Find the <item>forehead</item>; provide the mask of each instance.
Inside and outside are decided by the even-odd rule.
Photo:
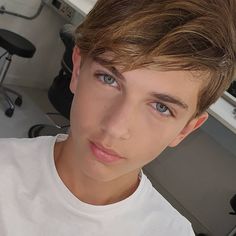
[[[195,77],[194,74],[188,71],[162,71],[140,68],[142,69],[137,69],[132,71],[128,71],[121,74],[125,79],[128,82],[126,83],[131,85],[140,91],[147,92],[151,91],[154,92],[166,94],[177,97],[184,101],[193,100],[197,99],[200,90],[202,86],[202,80]]]

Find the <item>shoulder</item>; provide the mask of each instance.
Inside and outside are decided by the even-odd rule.
[[[49,173],[52,154],[54,137],[41,137],[32,139],[24,138],[14,138],[0,139],[0,195],[1,203],[6,202],[4,203],[9,204],[9,199],[11,199],[14,203],[16,195],[21,201],[27,195],[36,194],[39,187],[41,183],[44,183],[43,179],[47,178]]]
[[[147,208],[153,213],[149,215],[150,217],[150,222],[152,222],[152,226],[150,226],[155,228],[157,224],[156,222],[159,222],[158,226],[159,228],[158,230],[162,231],[163,235],[174,235],[189,236],[193,236],[195,235],[193,231],[191,223],[181,214],[162,196],[152,185],[149,179],[145,176],[146,177],[145,186],[146,184],[148,190],[146,195],[146,200]]]
[[[38,148],[42,147],[46,143],[52,139],[54,137],[45,136],[41,136],[43,137],[31,138],[0,138],[0,156],[3,156],[4,154],[18,152],[16,153],[20,153],[25,151],[29,152],[30,148]]]
[[[39,178],[50,159],[53,154],[53,146],[55,137],[49,137],[43,136],[45,137],[31,138],[33,139],[25,138],[0,138],[0,180],[4,179],[7,181],[0,181],[0,189],[6,186],[7,182],[9,186],[19,181],[23,181],[25,183],[32,182],[33,175],[35,179]]]
[[[44,150],[48,149],[51,145],[49,144],[53,142],[54,137],[48,137],[44,136],[46,137],[40,137],[29,139],[31,138],[0,138],[0,165],[2,166],[5,164],[10,164],[19,162],[20,163],[27,160],[28,161],[31,159],[36,159],[35,156],[38,155],[42,154]]]

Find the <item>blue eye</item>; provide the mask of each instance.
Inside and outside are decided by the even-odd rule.
[[[96,74],[96,76],[102,83],[110,85],[113,87],[116,87],[118,85],[115,79],[111,76],[107,74]],[[112,85],[115,83],[116,83],[116,85]]]
[[[172,116],[172,113],[168,107],[162,103],[158,102],[155,103],[155,108],[161,115],[166,116]]]

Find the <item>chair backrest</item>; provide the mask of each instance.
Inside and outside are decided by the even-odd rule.
[[[60,32],[60,37],[62,40],[65,46],[65,52],[64,52],[61,65],[62,67],[58,74],[55,78],[52,84],[49,89],[48,93],[48,97],[50,101],[55,108],[60,114],[69,119],[70,115],[70,111],[71,105],[73,99],[73,95],[70,90],[69,86],[70,84],[73,67],[72,59],[72,55],[74,46],[74,26],[68,24],[63,26]]]

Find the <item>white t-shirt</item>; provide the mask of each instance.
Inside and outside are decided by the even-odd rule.
[[[41,137],[30,139],[0,139],[0,236],[98,236],[193,236],[194,234],[190,223],[180,214],[152,187],[151,183],[142,172],[140,184],[134,193],[126,199],[116,203],[102,206],[97,206],[88,204],[81,201],[72,194],[63,183],[58,174],[55,166],[53,154],[55,140],[66,139],[62,135],[55,137]]]

